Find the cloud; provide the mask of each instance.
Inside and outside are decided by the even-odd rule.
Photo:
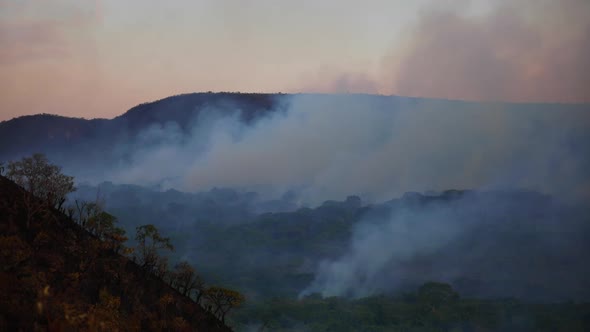
[[[379,87],[373,75],[362,72],[349,73],[330,66],[324,66],[318,71],[312,74],[303,75],[299,83],[294,85],[293,91],[307,93],[311,92],[320,93],[360,93],[375,94],[379,93]]]
[[[7,119],[17,115],[43,113],[78,115],[82,112],[91,112],[105,107],[104,101],[100,100],[102,91],[102,72],[94,33],[97,19],[94,7],[78,1],[66,0],[36,1],[14,1],[0,0],[0,75],[8,79],[0,81],[0,96],[2,103],[0,118]]]
[[[4,17],[0,17],[0,65],[11,65],[46,59],[54,60],[72,56],[72,46],[75,42],[73,35],[89,29],[96,18],[91,10],[84,8],[72,1],[55,0],[45,2],[41,4],[35,4],[31,1],[16,2],[12,1],[0,1],[0,8],[6,12]]]
[[[409,45],[391,58],[391,66],[396,68],[393,91],[398,94],[439,98],[478,100],[576,102],[590,102],[590,46],[586,41],[590,39],[590,22],[579,14],[590,15],[590,5],[587,1],[567,0],[558,2],[536,1],[519,1],[508,3],[504,2],[485,16],[476,16],[449,9],[424,11],[409,38]]]
[[[0,65],[11,65],[38,59],[47,58],[60,58],[67,55],[67,44],[63,36],[59,30],[59,26],[52,22],[34,22],[28,23],[0,22]]]
[[[388,53],[377,55],[374,60],[380,60],[379,70],[361,71],[319,69],[316,77],[300,82],[297,91],[346,92],[377,92],[405,96],[482,101],[539,102],[558,102],[579,103],[590,102],[590,28],[590,2],[581,0],[548,1],[518,0],[489,2],[490,8],[473,12],[475,1],[452,1],[431,3],[423,9],[415,22],[407,27],[405,36],[395,42]]]

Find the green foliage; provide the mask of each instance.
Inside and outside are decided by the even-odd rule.
[[[451,285],[445,283],[433,282],[428,282],[421,286],[418,291],[418,300],[423,303],[436,308],[455,303],[459,298],[459,294],[452,289]]]
[[[444,330],[461,321],[462,316],[458,306],[459,294],[452,289],[451,285],[445,283],[429,282],[419,288],[417,296],[417,303],[418,305],[417,312],[419,316],[418,319],[425,323],[435,326]]]
[[[529,304],[511,300],[488,300],[462,299],[448,284],[431,282],[424,285],[415,293],[411,293],[401,297],[379,295],[358,299],[347,299],[336,297],[323,298],[316,293],[298,300],[290,298],[276,298],[248,304],[234,313],[231,322],[239,328],[254,327],[261,331],[418,331],[569,331],[587,331],[590,326],[590,303],[536,304]]]

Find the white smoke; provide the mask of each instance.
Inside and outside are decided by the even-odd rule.
[[[328,199],[341,199],[354,193],[372,199],[387,199],[409,191],[443,190],[457,188],[524,188],[573,197],[588,197],[590,185],[589,157],[584,153],[590,144],[590,114],[585,106],[492,104],[416,100],[390,97],[355,95],[298,95],[293,97],[286,112],[273,112],[251,124],[245,124],[236,116],[200,118],[189,135],[183,135],[175,125],[152,128],[142,134],[140,142],[132,147],[132,164],[121,168],[111,179],[141,184],[168,178],[167,186],[192,191],[207,190],[214,187],[233,187],[277,193],[296,188],[305,202],[316,204]]]

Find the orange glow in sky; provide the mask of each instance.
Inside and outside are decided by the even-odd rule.
[[[117,116],[136,104],[180,93],[203,91],[281,92],[361,92],[475,100],[589,102],[590,19],[590,2],[583,0],[525,0],[503,1],[484,0],[406,1],[399,0],[337,1],[226,0],[178,1],[143,0],[43,0],[0,0],[0,121],[27,114],[49,113],[90,118]]]

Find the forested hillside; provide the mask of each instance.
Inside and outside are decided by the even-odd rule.
[[[116,219],[92,203],[79,202],[77,210],[65,207],[62,195],[71,190],[71,178],[58,173],[59,168],[49,164],[39,154],[11,168],[9,172],[16,181],[23,180],[18,171],[23,164],[28,176],[25,188],[0,175],[0,294],[0,330],[5,331],[198,331],[231,331],[223,322],[227,310],[242,301],[240,293],[206,284],[188,263],[178,263],[173,270],[168,271],[167,262],[160,249],[172,249],[173,245],[151,225],[137,227],[136,247],[127,247],[125,231],[117,226]]]

